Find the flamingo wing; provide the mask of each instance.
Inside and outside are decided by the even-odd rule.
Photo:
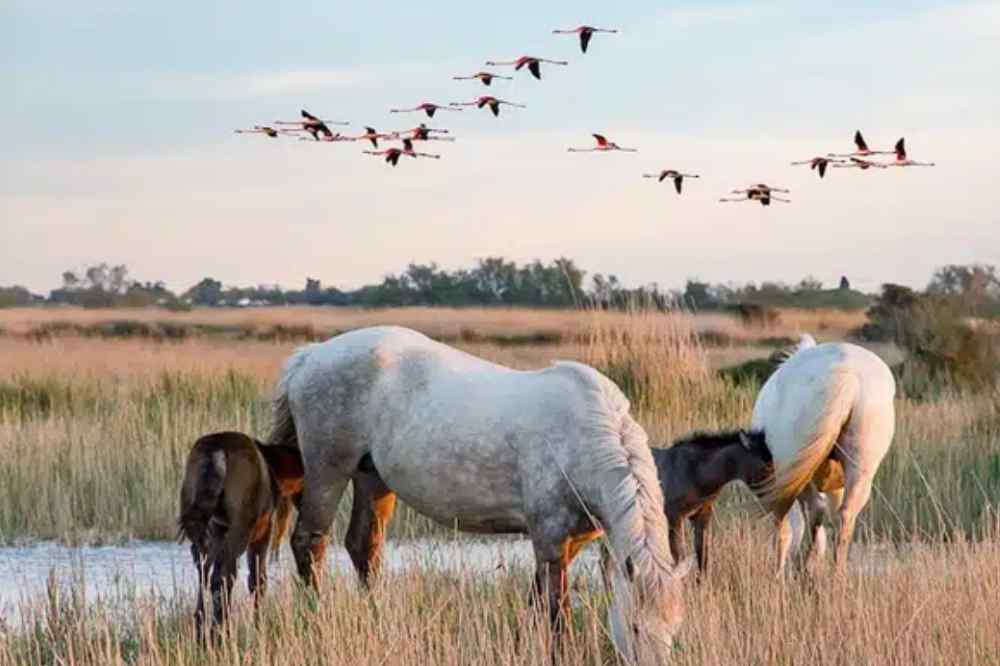
[[[605,136],[596,133],[592,135],[596,140],[600,147],[605,147],[609,144]]]
[[[667,171],[662,171],[659,176],[658,181],[658,182],[662,183],[667,177],[670,173]]]
[[[480,77],[481,82],[486,86],[490,86],[493,78],[494,77],[490,74],[483,73]]]
[[[588,28],[580,28],[580,45],[582,53],[586,53],[590,42],[593,35],[593,31]]]
[[[425,112],[428,117],[433,118],[437,108],[434,104],[424,104],[423,107]]]
[[[682,176],[676,176],[673,180],[677,194],[681,194],[682,190],[682,186],[683,178]]]
[[[403,140],[404,151],[408,152],[412,152],[413,149],[412,140],[408,138],[404,139]]]
[[[495,99],[491,99],[488,103],[490,109],[494,116],[498,118],[500,111],[500,106],[499,101]]]
[[[818,171],[819,177],[822,178],[824,177],[828,164],[828,160],[820,160],[815,165]]]
[[[854,138],[854,142],[859,152],[868,152],[869,149],[864,139],[860,130],[856,130]]]
[[[895,151],[897,160],[902,161],[906,160],[906,156],[907,158],[905,147],[904,138],[900,138],[895,145]]]
[[[304,109],[301,109],[300,112],[302,117],[310,121],[316,122],[320,122],[320,119],[310,113]]]
[[[532,75],[537,79],[541,80],[540,62],[537,60],[531,60],[528,64],[528,68]]]

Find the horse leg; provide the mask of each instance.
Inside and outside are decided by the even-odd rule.
[[[857,516],[866,504],[870,496],[872,480],[872,476],[863,476],[848,470],[843,501],[839,509],[840,524],[835,557],[836,566],[838,573],[843,573],[846,569],[850,546],[852,541]]]
[[[369,587],[373,576],[378,576],[382,564],[381,554],[385,539],[386,527],[394,512],[396,496],[385,484],[377,472],[357,472],[353,478],[354,494],[351,518],[345,539],[345,545],[363,586]]]
[[[567,623],[566,618],[569,609],[566,604],[568,588],[567,570],[568,566],[568,543],[561,548],[562,553],[551,559],[544,559],[536,553],[536,571],[533,592],[533,603],[537,600],[547,612],[553,642],[557,647]]]
[[[253,595],[254,600],[255,616],[259,613],[261,601],[266,591],[267,583],[268,550],[271,537],[271,524],[269,520],[266,527],[256,533],[248,547],[247,556],[249,568],[248,581],[248,589]]]
[[[324,568],[326,550],[338,504],[351,476],[329,466],[311,465],[306,468],[304,487],[300,503],[300,513],[292,536],[291,543],[299,576],[309,586],[316,588]]]
[[[236,560],[223,557],[218,557],[213,564],[211,576],[211,590],[213,605],[213,629],[216,639],[220,638],[218,631],[220,627],[228,622],[233,585],[236,577]]]
[[[700,583],[705,575],[707,575],[708,565],[708,548],[706,536],[706,532],[713,516],[714,512],[714,503],[707,503],[692,516],[691,520],[693,524],[694,542],[698,566],[698,572],[697,581]],[[679,563],[681,560],[675,553],[675,562]]]
[[[811,539],[806,556],[806,570],[814,573],[825,558],[826,552],[826,530],[824,524],[827,513],[827,502],[825,496],[818,490],[814,484],[810,483],[803,491],[800,501],[804,509],[805,518],[809,525]]]
[[[793,503],[792,509],[780,516],[775,516],[777,531],[777,542],[778,562],[777,577],[780,578],[784,575],[790,554],[796,549],[801,540],[801,533],[803,529],[803,521],[800,509]]]
[[[668,522],[669,532],[668,534],[671,553],[675,562],[681,562],[685,548],[684,517],[672,517]]]
[[[199,641],[204,642],[205,638],[204,630],[205,610],[205,590],[208,585],[209,567],[207,558],[196,544],[191,544],[191,553],[196,567],[198,571],[198,589],[195,614],[194,613],[196,634]]]

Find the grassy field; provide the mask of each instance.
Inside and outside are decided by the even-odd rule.
[[[769,355],[776,346],[808,330],[823,339],[841,339],[863,322],[863,314],[786,311],[769,327],[746,326],[735,318],[718,315],[407,309],[375,312],[305,308],[178,312],[27,309],[0,312],[0,544],[29,539],[95,542],[133,538],[168,539],[175,535],[176,496],[184,457],[196,436],[212,430],[235,429],[267,434],[268,395],[285,357],[301,341],[364,325],[394,323],[410,326],[484,357],[519,368],[541,368],[554,359],[582,359],[610,375],[632,399],[634,411],[656,445],[695,429],[746,425],[758,386],[720,378],[719,368]],[[933,402],[898,399],[895,443],[876,479],[872,502],[862,515],[856,566],[843,581],[822,576],[810,583],[773,581],[768,525],[742,519],[736,507],[748,497],[735,491],[713,540],[720,571],[707,585],[689,589],[690,609],[674,663],[999,663],[1000,643],[993,618],[1000,593],[1000,394],[945,393]],[[70,590],[35,602],[38,621],[28,630],[0,630],[0,663],[442,663],[549,663],[523,603],[529,572],[505,571],[494,577],[445,577],[420,569],[394,578],[367,597],[344,579],[330,586],[319,605],[283,584],[270,599],[265,623],[255,630],[247,619],[223,650],[206,655],[190,642],[188,598],[131,599],[127,620],[109,607],[81,607]],[[567,663],[599,663],[610,658],[601,590],[589,585],[580,596]],[[393,539],[430,535],[460,539],[404,509],[389,529]]]

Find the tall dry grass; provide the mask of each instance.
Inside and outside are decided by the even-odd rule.
[[[46,330],[69,332],[110,323],[166,324],[176,327],[189,327],[203,333],[266,332],[280,328],[289,332],[300,331],[320,338],[355,328],[389,324],[409,327],[435,338],[448,341],[473,341],[478,337],[501,342],[506,340],[529,343],[536,337],[542,342],[575,341],[595,316],[620,327],[627,327],[634,313],[563,310],[537,310],[525,308],[445,308],[411,307],[373,310],[357,308],[335,308],[291,306],[251,308],[203,308],[180,313],[156,308],[125,309],[86,309],[77,307],[0,309],[0,331],[18,336]],[[690,315],[697,331],[727,344],[752,344],[780,338],[796,338],[800,333],[809,332],[823,339],[841,339],[865,322],[864,313],[835,310],[780,309],[778,321],[765,327],[743,325],[736,316],[720,313],[701,313]],[[130,327],[122,325],[119,335],[127,335]]]
[[[174,503],[185,453],[199,435],[212,430],[237,429],[265,436],[268,428],[268,395],[292,344],[195,339],[166,345],[142,340],[58,339],[41,343],[9,338],[0,341],[0,456],[8,464],[0,465],[0,541],[18,538],[167,538],[173,535]],[[664,445],[690,430],[738,427],[748,423],[757,388],[751,384],[732,385],[713,372],[715,349],[701,345],[694,316],[634,312],[627,316],[599,312],[580,319],[580,343],[513,347],[482,342],[462,343],[471,352],[519,368],[545,367],[553,358],[580,359],[602,370],[623,388],[654,445]],[[951,394],[933,402],[897,401],[898,435],[877,479],[872,504],[864,516],[880,539],[929,538],[958,528],[972,535],[980,534],[986,515],[1000,503],[1000,398],[996,395]],[[434,528],[404,511],[395,529],[400,533],[423,533]]]
[[[151,598],[122,592],[95,605],[84,604],[78,590],[54,588],[47,598],[27,604],[27,629],[0,636],[0,664],[51,664],[176,666],[246,664],[434,664],[438,666],[552,664],[546,630],[537,623],[527,602],[531,571],[513,569],[486,576],[465,572],[443,574],[426,564],[384,579],[366,594],[347,576],[325,581],[317,598],[286,581],[273,588],[256,625],[245,594],[238,604],[232,631],[218,647],[204,650],[193,638],[190,592]],[[770,560],[761,544],[770,535],[765,526],[744,521],[720,526],[712,535],[713,573],[702,585],[686,587],[687,616],[676,640],[671,663],[680,666],[715,666],[719,664],[871,664],[909,666],[913,664],[996,664],[1000,653],[1000,635],[995,626],[996,601],[1000,596],[1000,538],[974,542],[958,538],[946,544],[857,549],[849,575],[839,579],[827,570],[808,580],[774,580]],[[615,664],[604,620],[608,600],[596,577],[594,557],[574,564],[572,627],[563,647],[563,664]]]
[[[676,664],[762,663],[997,663],[1000,645],[994,617],[1000,593],[1000,395],[946,393],[930,402],[897,401],[897,436],[876,480],[871,504],[863,514],[850,575],[841,581],[823,574],[813,581],[773,581],[769,525],[750,520],[727,501],[711,537],[715,569],[707,585],[689,587],[689,612],[673,659]],[[57,338],[46,342],[0,337],[0,541],[34,538],[90,541],[125,537],[172,538],[182,459],[198,434],[221,429],[267,432],[268,394],[292,343],[199,339],[167,344],[138,340]],[[550,664],[548,653],[530,621],[525,599],[531,572],[510,570],[492,577],[440,574],[427,565],[388,580],[370,595],[359,592],[351,579],[334,580],[318,602],[284,583],[270,596],[263,621],[256,629],[245,607],[236,621],[237,631],[219,650],[205,652],[192,641],[190,596],[129,597],[94,605],[65,590],[33,603],[36,618],[25,629],[0,628],[0,664],[140,664],[331,663]],[[543,367],[553,358],[579,359],[597,366],[622,386],[655,445],[693,429],[730,427],[747,424],[757,387],[731,385],[715,372],[722,355],[767,354],[768,350],[715,349],[701,343],[699,316],[634,313],[572,313],[573,342],[516,346],[469,338],[459,344],[484,357],[521,368]],[[611,663],[604,621],[605,597],[596,582],[579,588],[566,663]],[[390,528],[390,539],[430,534],[455,537],[402,507]],[[349,503],[344,502],[336,524],[342,531]],[[730,491],[737,506],[747,495]]]

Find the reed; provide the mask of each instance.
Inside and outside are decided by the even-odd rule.
[[[371,592],[361,592],[351,577],[325,578],[317,597],[305,592],[287,578],[271,588],[260,621],[255,624],[248,595],[239,598],[231,632],[218,647],[202,648],[194,638],[190,590],[150,596],[123,589],[95,603],[84,604],[78,583],[61,588],[54,580],[47,596],[22,604],[26,627],[0,635],[0,664],[47,665],[51,664],[181,666],[245,663],[290,664],[414,664],[551,665],[545,623],[536,623],[525,600],[531,571],[514,567],[486,576],[462,570],[446,573],[420,562],[410,570],[382,579]],[[1000,595],[1000,541],[996,523],[990,538],[977,542],[958,537],[947,543],[918,542],[900,546],[865,546],[857,550],[850,573],[841,579],[826,570],[808,581],[772,579],[766,548],[767,526],[743,520],[722,525],[712,536],[716,558],[712,576],[700,586],[687,586],[687,614],[670,663],[685,666],[743,663],[757,664],[854,663],[908,666],[915,663],[997,664],[1000,635],[995,629],[995,604]],[[573,569],[578,593],[562,663],[601,665],[614,662],[604,623],[606,598],[600,585],[594,557],[584,557]]]

